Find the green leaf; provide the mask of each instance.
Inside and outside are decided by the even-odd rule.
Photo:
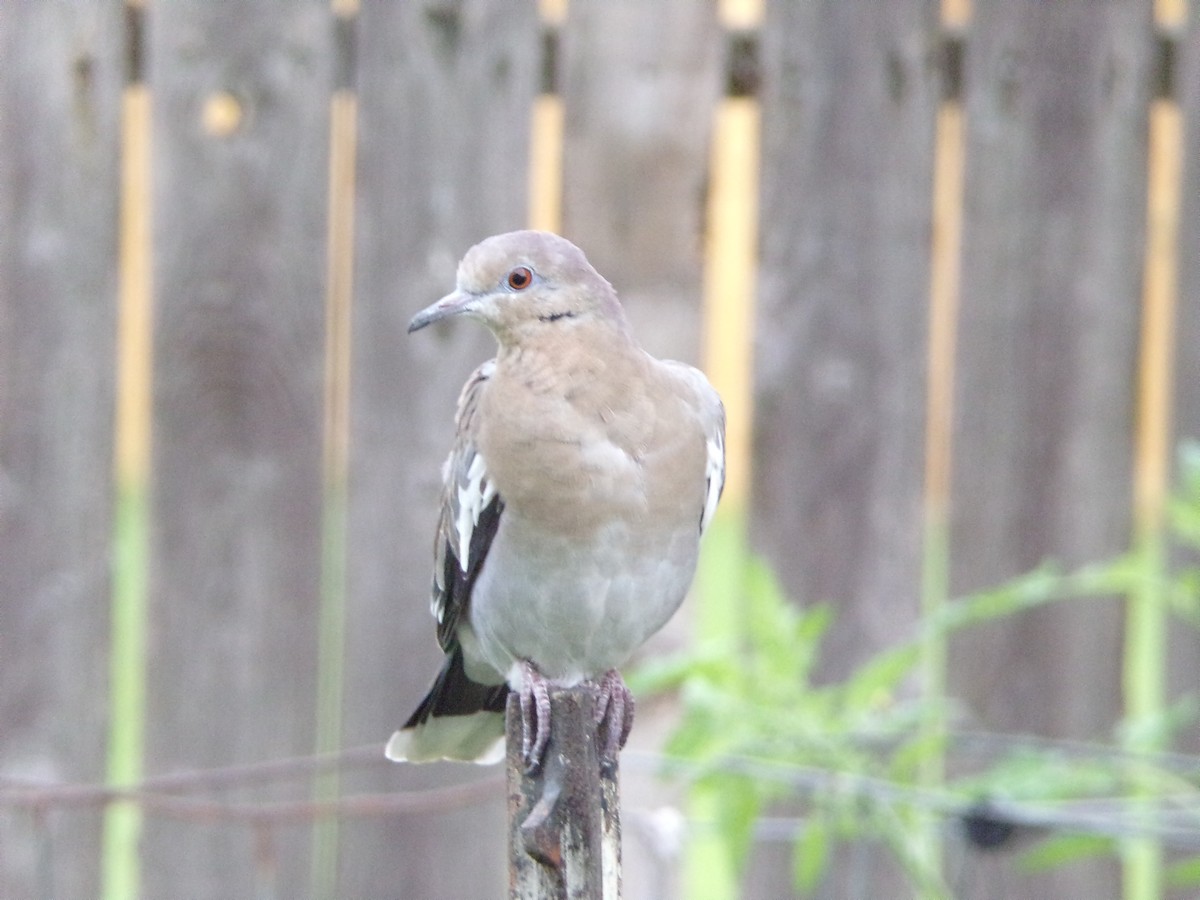
[[[726,773],[711,778],[707,782],[715,789],[718,820],[718,827],[722,834],[736,870],[740,871],[746,859],[753,836],[755,822],[761,807],[761,801],[755,783],[749,777]]]
[[[1193,627],[1200,627],[1200,568],[1181,568],[1174,573],[1167,595],[1171,611]]]
[[[819,646],[832,621],[832,611],[825,605],[816,605],[802,609],[788,601],[775,575],[761,558],[751,557],[746,566],[745,592],[748,650],[756,681],[767,684],[807,682],[818,655]]]
[[[1171,887],[1180,888],[1188,888],[1200,886],[1200,855],[1183,861],[1168,868],[1166,872],[1166,880]]]
[[[687,717],[671,735],[664,746],[664,751],[667,756],[690,760],[695,760],[708,755],[716,729],[713,719],[695,714]]]
[[[1041,872],[1070,863],[1087,859],[1113,852],[1115,845],[1112,839],[1096,835],[1064,834],[1049,838],[1022,854],[1018,861],[1019,867],[1024,871],[1032,873]]]
[[[1118,736],[1126,746],[1137,747],[1164,747],[1169,746],[1173,737],[1196,721],[1200,712],[1195,694],[1185,694],[1165,708],[1139,718],[1138,720],[1126,719],[1118,727]]]
[[[889,701],[905,677],[911,673],[919,658],[919,648],[914,643],[883,651],[865,663],[846,682],[843,689],[844,702],[847,709],[875,709]]]
[[[957,600],[943,607],[940,613],[927,622],[925,626],[939,630],[950,631],[1008,616],[1020,611],[1051,601],[1058,596],[1062,583],[1062,572],[1052,563],[1046,563],[1036,569],[993,588],[982,590]]]
[[[796,891],[803,895],[812,894],[820,883],[826,868],[830,851],[831,839],[830,830],[823,816],[813,815],[808,818],[793,850],[793,883]]]
[[[722,679],[726,668],[735,669],[733,657],[734,648],[729,641],[721,642],[708,642],[689,651],[656,658],[648,658],[626,675],[626,683],[637,696],[646,696],[676,689],[690,678],[700,676],[716,680]]]
[[[912,738],[901,743],[893,754],[888,767],[888,772],[891,778],[912,779],[920,769],[923,761],[944,754],[947,743],[946,734],[939,732],[923,734],[919,733]]]
[[[1168,505],[1169,517],[1173,531],[1177,539],[1190,546],[1200,548],[1200,442],[1188,441],[1180,446],[1178,454],[1178,490]]]

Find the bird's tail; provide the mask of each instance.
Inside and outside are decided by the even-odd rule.
[[[421,762],[440,759],[471,761],[483,764],[498,762],[504,756],[504,713],[509,687],[504,683],[493,685],[479,683],[471,679],[466,672],[461,647],[455,646],[447,655],[442,668],[423,700],[402,728],[391,737],[385,751],[388,758],[397,761]]]

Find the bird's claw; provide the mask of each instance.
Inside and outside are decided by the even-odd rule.
[[[526,661],[523,665],[523,683],[519,692],[519,698],[522,721],[522,757],[527,773],[533,774],[540,767],[550,735],[551,708],[547,681],[531,662]]]
[[[606,672],[597,683],[599,693],[595,704],[594,720],[602,737],[601,752],[601,765],[607,768],[615,767],[619,752],[624,747],[632,728],[635,708],[635,700],[619,673],[614,669]]]
[[[634,717],[635,703],[633,696],[616,670],[608,670],[596,683],[598,693],[594,710],[594,721],[600,741],[600,762],[607,770],[615,766],[620,751],[625,745],[631,731]],[[531,662],[525,661],[522,666],[522,683],[518,693],[522,722],[522,757],[527,773],[532,774],[540,768],[550,738],[551,722],[551,708],[548,681]]]

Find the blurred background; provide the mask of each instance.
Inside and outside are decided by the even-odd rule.
[[[1200,464],[1189,440],[1200,439],[1200,31],[1184,0],[542,0],[127,0],[15,0],[0,5],[0,895],[6,898],[497,898],[505,896],[505,790],[498,770],[384,764],[381,745],[419,699],[440,660],[427,607],[439,478],[459,387],[493,342],[470,324],[405,337],[410,315],[450,289],[461,253],[485,235],[533,225],[565,233],[618,289],[647,350],[704,366],[729,408],[729,482],[692,600],[630,668],[641,715],[622,765],[626,897],[1186,898],[1200,892],[1200,736],[1192,700],[1200,672]]]

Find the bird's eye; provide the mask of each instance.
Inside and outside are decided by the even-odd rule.
[[[518,291],[524,290],[532,283],[533,277],[533,273],[528,267],[522,266],[517,266],[508,273],[506,280],[506,284],[511,290]]]

